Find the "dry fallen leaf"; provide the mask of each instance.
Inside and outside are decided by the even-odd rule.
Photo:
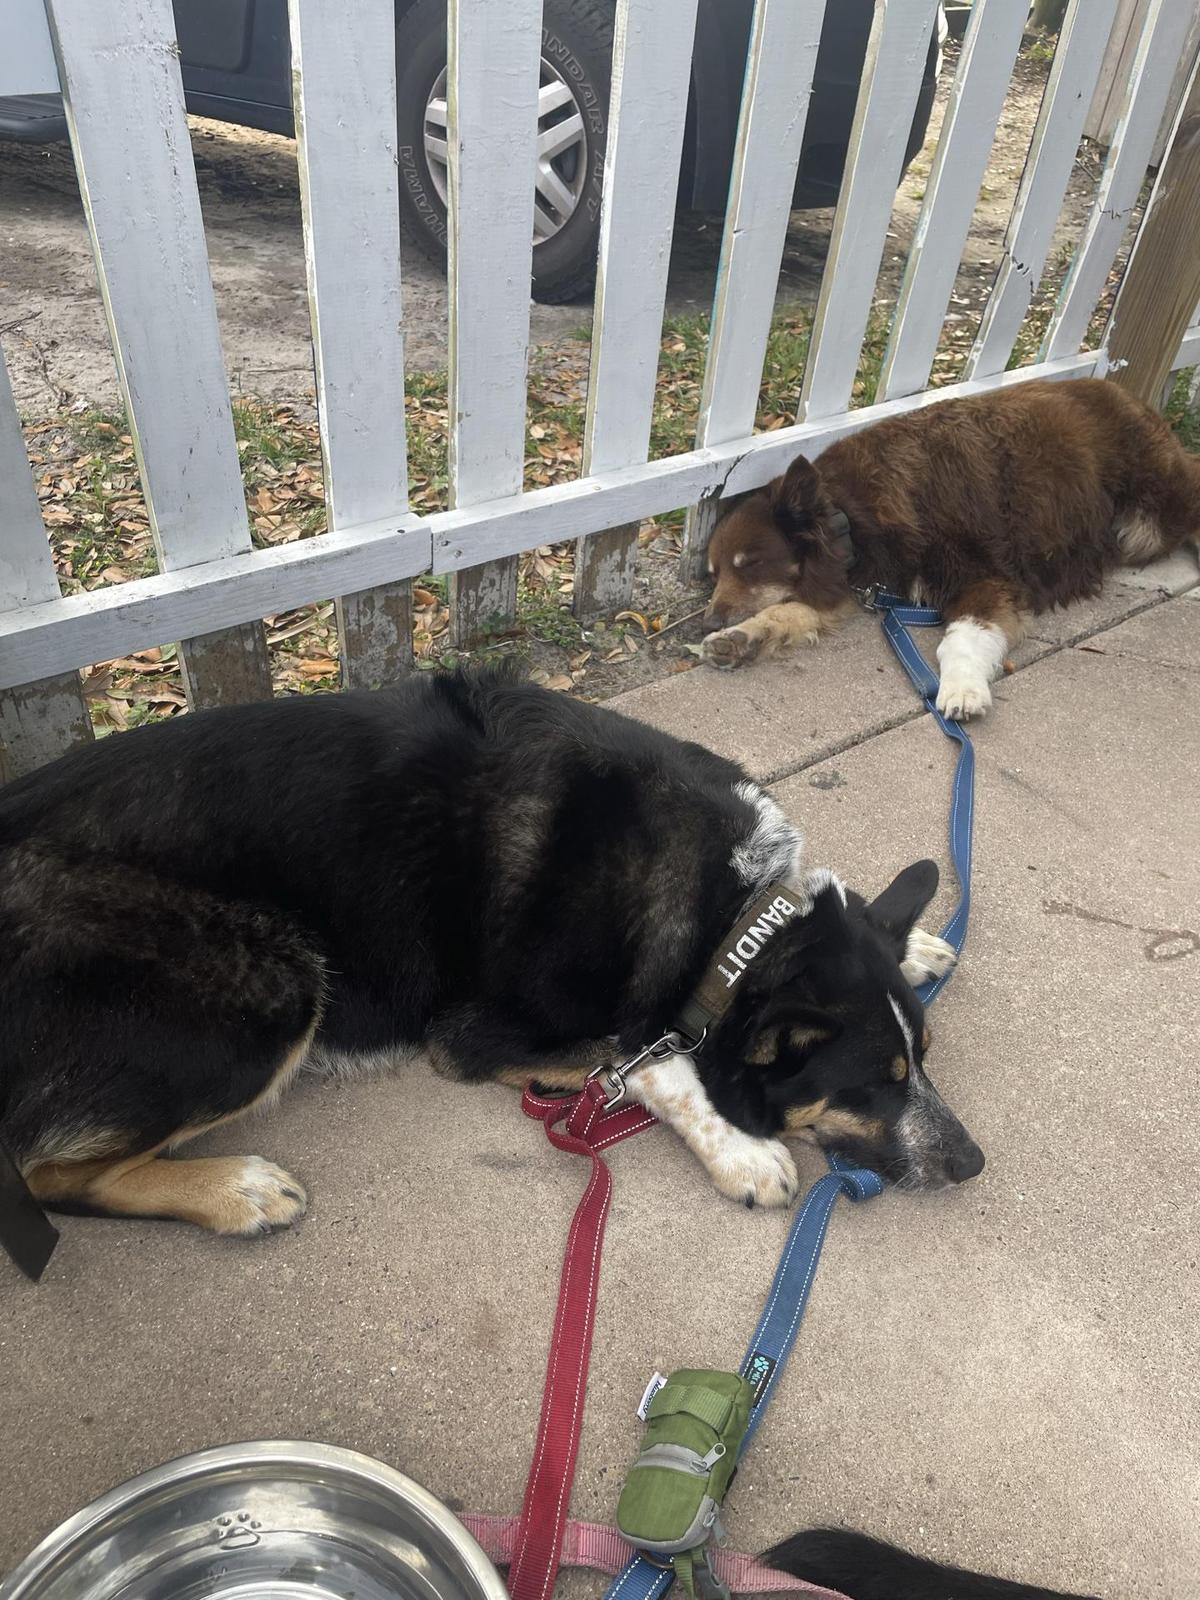
[[[644,635],[650,631],[650,624],[646,616],[636,611],[628,610],[617,613],[614,622],[629,621],[636,622],[640,627]]]

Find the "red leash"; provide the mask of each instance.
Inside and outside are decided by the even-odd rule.
[[[575,1213],[566,1246],[536,1443],[517,1533],[508,1584],[511,1600],[547,1600],[557,1575],[579,1445],[594,1322],[601,1252],[612,1187],[611,1175],[598,1151],[655,1124],[656,1119],[638,1105],[605,1112],[607,1092],[600,1080],[592,1080],[580,1095],[568,1099],[540,1097],[527,1088],[522,1102],[525,1114],[544,1123],[549,1140],[560,1149],[592,1159],[592,1175]]]

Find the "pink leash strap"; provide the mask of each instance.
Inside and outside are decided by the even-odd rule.
[[[559,1149],[590,1158],[592,1174],[575,1214],[566,1245],[537,1437],[517,1533],[514,1539],[508,1587],[513,1600],[548,1600],[555,1584],[579,1446],[596,1304],[601,1252],[612,1187],[611,1175],[598,1151],[655,1123],[655,1119],[638,1105],[605,1112],[606,1089],[594,1079],[580,1095],[567,1099],[550,1099],[526,1090],[522,1105],[526,1114],[543,1122],[549,1139]],[[556,1126],[566,1118],[565,1130]]]
[[[733,1593],[749,1595],[791,1593],[805,1595],[812,1600],[846,1600],[845,1596],[765,1566],[755,1557],[746,1553],[717,1549],[712,1556],[716,1576],[725,1582]],[[566,1566],[585,1568],[616,1576],[637,1552],[615,1529],[598,1523],[568,1520],[563,1531],[561,1563]],[[520,1521],[517,1517],[464,1513],[458,1516],[489,1557],[499,1566],[510,1565],[518,1540]]]

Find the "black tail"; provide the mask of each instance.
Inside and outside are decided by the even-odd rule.
[[[844,1594],[850,1600],[1099,1600],[1094,1596],[1081,1596],[974,1573],[921,1558],[901,1549],[852,1530],[825,1528],[799,1533],[768,1550],[761,1558],[765,1565]]]

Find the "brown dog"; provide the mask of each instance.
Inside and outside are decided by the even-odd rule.
[[[777,647],[814,642],[873,585],[940,608],[948,625],[937,652],[942,675],[938,706],[949,717],[977,716],[991,705],[990,685],[1032,615],[1098,593],[1107,572],[1121,565],[1140,565],[1200,535],[1200,462],[1187,455],[1161,417],[1108,382],[1089,380],[1026,382],[981,395],[938,403],[879,423],[831,446],[813,463],[799,456],[781,478],[743,498],[718,524],[709,547],[709,569],[717,584],[705,617],[704,658],[714,666],[733,668]]]

